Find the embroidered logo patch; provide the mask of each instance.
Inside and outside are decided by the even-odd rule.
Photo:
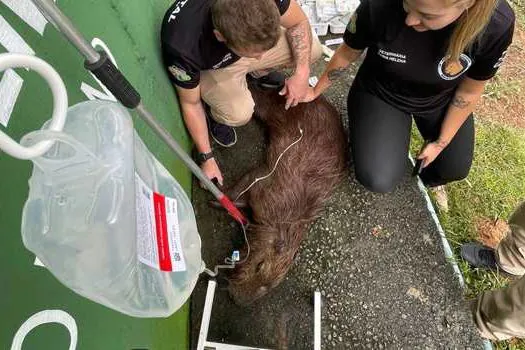
[[[447,56],[442,58],[438,65],[438,73],[442,79],[447,80],[453,80],[457,78],[465,72],[472,65],[472,61],[470,57],[462,53],[458,61],[449,61]]]
[[[168,69],[171,74],[179,81],[184,82],[190,81],[191,79],[187,72],[178,67],[174,65],[173,65],[168,68]]]

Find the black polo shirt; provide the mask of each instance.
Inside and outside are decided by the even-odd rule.
[[[217,40],[213,31],[211,8],[212,0],[176,0],[174,4],[169,8],[163,20],[161,31],[161,43],[164,62],[168,70],[171,81],[178,86],[189,89],[198,87],[200,79],[200,71],[205,70],[223,68],[237,61],[240,57],[235,54],[223,43]],[[275,0],[281,16],[287,11],[290,5],[290,0]]]
[[[368,49],[365,59],[357,74],[355,83],[358,87],[376,95],[388,103],[408,113],[418,113],[434,111],[445,107],[450,101],[457,86],[465,76],[477,80],[487,80],[493,77],[501,64],[512,39],[515,19],[513,11],[505,0],[500,0],[490,22],[474,45],[461,55],[461,65],[447,65],[445,57],[449,39],[456,24],[454,23],[440,30],[422,32],[418,32],[405,24],[406,13],[403,9],[402,0],[361,0],[361,4],[349,23],[344,36],[345,43],[353,49]]]

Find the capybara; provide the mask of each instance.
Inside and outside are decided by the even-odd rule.
[[[285,98],[279,95],[276,90],[267,90],[250,86],[256,104],[255,113],[268,127],[269,143],[265,164],[247,173],[230,191],[231,198],[235,198],[257,178],[269,173],[284,150],[301,136],[300,128],[303,132],[302,139],[285,153],[271,176],[257,183],[241,197],[251,209],[252,216],[248,231],[248,239],[251,249],[247,261],[237,265],[230,276],[229,292],[237,304],[247,304],[261,297],[281,282],[290,268],[303,238],[310,224],[319,216],[325,202],[344,177],[345,170],[347,143],[340,116],[336,109],[323,97],[311,102],[285,110]],[[247,249],[246,244],[241,251],[241,257],[245,256]]]

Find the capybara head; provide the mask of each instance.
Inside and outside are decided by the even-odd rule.
[[[230,277],[229,291],[231,296],[237,304],[244,305],[249,304],[267,293],[281,283],[286,274],[291,267],[304,233],[304,225],[287,225],[287,232],[282,233],[277,230],[280,228],[257,225],[252,226],[249,231],[250,254],[247,261],[237,266]],[[247,254],[247,247],[244,247],[242,253]],[[295,232],[288,232],[291,230],[295,230]],[[295,242],[290,242],[291,238]]]

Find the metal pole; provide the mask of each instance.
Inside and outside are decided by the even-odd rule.
[[[136,108],[141,117],[157,134],[180,158],[197,178],[206,186],[215,197],[219,197],[223,195],[221,191],[215,186],[201,170],[200,168],[163,127],[156,121],[154,117],[141,102]]]
[[[104,62],[100,54],[87,42],[83,36],[52,0],[31,0],[42,13],[68,40],[85,58],[89,65],[94,65],[90,68],[117,98],[122,104],[129,108],[137,111],[139,115],[156,133],[178,156],[182,161],[203,184],[218,200],[233,218],[242,224],[246,224],[247,221],[243,214],[239,211],[228,197],[204,174],[200,168],[188,155],[165,128],[156,121],[154,117],[146,108],[140,100],[140,96],[129,83],[117,68],[113,66],[111,62]],[[96,73],[103,74],[99,77]]]
[[[69,18],[65,16],[52,0],[31,0],[48,21],[54,25],[77,49],[86,59],[90,63],[94,63],[98,61],[100,57],[99,53],[88,43],[80,32],[76,28],[69,19]]]

